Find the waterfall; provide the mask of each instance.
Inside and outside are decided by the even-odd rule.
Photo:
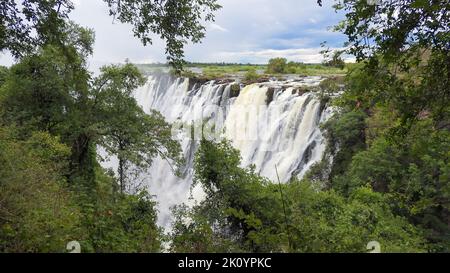
[[[174,132],[181,144],[187,164],[183,170],[184,178],[176,177],[172,172],[170,165],[160,158],[156,159],[146,175],[145,179],[151,193],[156,195],[160,210],[159,224],[167,227],[170,222],[170,207],[183,202],[193,202],[188,198],[192,195],[194,200],[200,200],[204,194],[199,186],[191,190],[193,171],[193,160],[202,132],[218,139],[225,137],[231,141],[233,146],[241,152],[243,168],[253,163],[257,172],[273,181],[277,179],[275,168],[276,164],[281,182],[286,182],[293,176],[302,177],[310,166],[321,159],[325,146],[319,124],[327,119],[331,114],[331,109],[322,107],[314,92],[306,92],[304,88],[320,84],[321,77],[307,77],[300,81],[272,82],[247,85],[239,91],[235,83],[195,82],[186,78],[176,78],[166,74],[150,75],[146,84],[135,92],[135,97],[140,106],[148,113],[152,109],[161,112],[167,121],[174,124]]]

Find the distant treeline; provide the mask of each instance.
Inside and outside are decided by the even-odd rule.
[[[267,66],[267,64],[263,64],[243,63],[235,63],[229,62],[231,63],[221,62],[186,62],[185,65],[187,67],[198,67],[219,66],[246,66],[263,67]],[[171,65],[167,63],[165,63],[158,62],[154,63],[135,64],[136,66],[163,67],[168,67]],[[318,65],[321,63],[307,63],[291,61],[290,63],[298,65]]]

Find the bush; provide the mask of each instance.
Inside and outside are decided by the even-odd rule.
[[[271,73],[278,74],[285,73],[285,71],[287,64],[287,60],[284,58],[272,58],[274,59],[270,59],[268,65],[267,69],[267,73]]]
[[[394,215],[389,207],[389,202],[383,194],[377,193],[366,187],[361,187],[355,190],[349,198],[345,198],[334,191],[317,191],[314,186],[306,181],[292,183],[288,188],[288,197],[291,201],[289,222],[291,222],[290,229],[293,247],[296,252],[365,252],[368,241],[377,241],[381,244],[382,252],[424,252],[424,241],[422,237],[421,230],[408,223],[406,219]]]
[[[347,198],[333,190],[321,191],[310,182],[294,180],[287,184],[279,185],[257,175],[252,167],[245,169],[241,168],[239,152],[230,146],[228,142],[214,143],[203,139],[195,159],[195,182],[202,186],[207,196],[205,200],[190,208],[181,205],[174,211],[175,219],[175,227],[171,235],[173,252],[228,252],[232,251],[257,252],[365,252],[368,241],[376,240],[381,243],[383,252],[416,252],[423,251],[423,240],[421,236],[421,230],[408,223],[405,218],[396,216],[392,213],[387,197],[381,193],[377,193],[366,187],[359,187]]]
[[[61,144],[57,138],[41,132],[34,133],[30,139],[23,141],[16,140],[13,133],[14,129],[10,127],[2,127],[0,131],[0,187],[0,252],[64,252],[67,242],[84,237],[80,227],[80,212],[71,192],[67,189],[64,176],[69,149],[65,145]]]
[[[335,51],[332,56],[329,60],[324,62],[324,65],[338,68],[343,69],[344,69],[345,65],[345,63],[343,59],[341,57],[342,52],[338,51]]]
[[[326,138],[328,147],[324,156],[322,164],[315,166],[309,175],[312,177],[323,177],[328,179],[328,181],[322,181],[334,189],[340,191],[340,193],[347,194],[349,189],[347,183],[342,184],[339,178],[347,169],[351,162],[354,155],[366,147],[365,138],[365,131],[366,125],[365,120],[367,116],[363,111],[350,111],[336,114],[323,124],[325,138]],[[327,165],[331,162],[331,166]]]
[[[253,68],[252,70],[248,70],[245,74],[244,76],[244,80],[247,82],[253,82],[257,81],[260,77]]]

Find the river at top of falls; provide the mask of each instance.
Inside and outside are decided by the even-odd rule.
[[[151,193],[155,195],[159,205],[159,224],[168,228],[171,219],[170,206],[202,199],[204,195],[202,189],[198,186],[191,189],[194,157],[202,133],[216,139],[227,138],[241,153],[243,167],[253,164],[256,172],[272,180],[277,182],[276,165],[281,182],[286,182],[293,176],[303,176],[309,167],[321,159],[325,149],[325,144],[319,125],[331,115],[332,109],[322,107],[320,101],[313,92],[306,92],[300,87],[319,85],[321,77],[306,77],[299,81],[275,82],[252,84],[236,90],[237,85],[211,82],[196,84],[185,78],[175,78],[167,74],[149,76],[146,84],[135,92],[135,97],[139,105],[148,113],[152,110],[160,111],[167,121],[174,124],[173,133],[181,144],[186,161],[183,178],[175,177],[169,164],[160,158],[156,159],[144,178]]]

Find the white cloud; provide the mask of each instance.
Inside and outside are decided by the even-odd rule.
[[[215,23],[211,23],[209,26],[209,29],[212,30],[216,30],[222,32],[228,32],[228,29],[225,28]]]
[[[272,56],[282,56],[296,61],[313,62],[320,61],[319,51],[320,43],[325,40],[331,40],[330,47],[342,47],[342,37],[326,28],[335,24],[343,17],[336,14],[330,6],[333,1],[324,1],[324,7],[319,7],[315,0],[223,0],[219,0],[223,8],[217,12],[215,22],[207,24],[206,36],[200,44],[190,44],[186,46],[186,59],[191,61],[210,62],[265,62]],[[112,18],[108,14],[108,8],[104,1],[80,0],[75,0],[76,9],[71,13],[70,18],[81,25],[95,29],[96,35],[96,41],[94,49],[94,56],[90,59],[91,69],[95,70],[103,64],[122,62],[127,58],[133,62],[165,62],[165,42],[154,36],[153,44],[143,48],[141,41],[133,36],[131,26],[117,22],[113,23]],[[6,57],[0,55],[0,63],[9,62]]]
[[[232,61],[236,59],[245,60],[248,62],[263,64],[263,63],[267,63],[269,59],[278,57],[282,57],[292,61],[308,63],[318,63],[323,60],[323,56],[319,52],[323,49],[319,48],[300,48],[298,49],[288,49],[278,50],[270,49],[253,51],[231,52],[219,52],[215,57],[224,61]]]
[[[73,3],[75,7],[77,7],[81,5],[81,1],[83,0],[72,0],[72,4]]]

